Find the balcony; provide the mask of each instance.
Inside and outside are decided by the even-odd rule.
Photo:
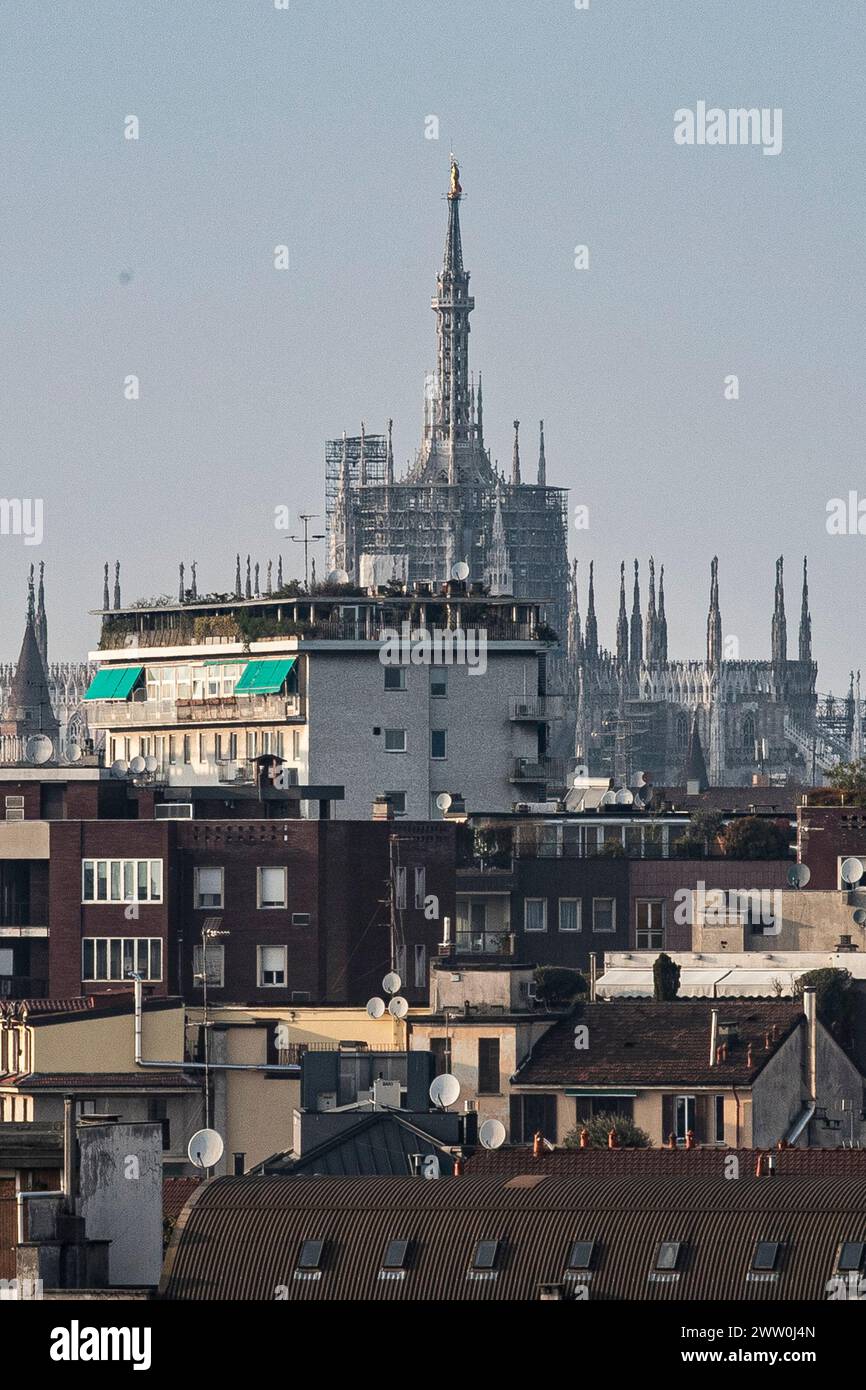
[[[216,725],[261,723],[278,724],[305,720],[305,697],[297,693],[285,696],[273,695],[232,696],[196,699],[166,700],[94,701],[89,716],[92,726],[109,729],[130,728],[161,728],[205,724]]]
[[[45,997],[47,992],[47,981],[25,976],[0,976],[0,998],[13,1000]]]
[[[565,760],[552,758],[531,759],[521,758],[515,760],[509,779],[513,783],[545,784],[550,783],[559,786],[565,786]]]
[[[458,930],[455,936],[455,947],[458,955],[511,955],[513,943],[510,933],[506,931],[486,931]]]
[[[509,717],[510,721],[547,722],[564,718],[564,696],[527,696],[510,699]]]

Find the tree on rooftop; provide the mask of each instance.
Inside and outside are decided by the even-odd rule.
[[[765,859],[790,858],[791,830],[778,822],[755,816],[748,816],[730,821],[722,833],[722,843],[725,856],[731,858],[756,860]]]
[[[704,854],[710,854],[715,846],[724,825],[724,817],[721,812],[709,809],[701,809],[693,812],[691,816],[687,834],[690,839],[694,838],[703,842]]]
[[[795,982],[794,991],[796,997],[801,998],[806,987],[811,986],[816,989],[816,1011],[818,1017],[840,1046],[850,1051],[853,1045],[854,1033],[854,1019],[856,1011],[856,997],[850,972],[845,969],[828,967],[807,972]]]
[[[866,804],[866,759],[861,758],[848,763],[840,763],[831,768],[828,774],[828,780],[831,788],[843,794],[847,804]]]
[[[589,1148],[609,1148],[609,1131],[614,1128],[619,1148],[650,1148],[650,1137],[636,1125],[630,1117],[624,1115],[611,1113],[599,1113],[584,1121],[579,1122],[565,1137],[564,1146],[571,1149],[580,1148],[580,1132],[585,1129],[589,1136]]]
[[[568,1004],[587,991],[586,980],[580,971],[566,967],[550,966],[539,966],[534,973],[534,979],[538,996],[546,1004],[552,1007]]]
[[[670,1002],[676,1000],[680,982],[680,966],[673,961],[670,956],[662,952],[653,963],[653,973],[654,999],[660,1002]]]

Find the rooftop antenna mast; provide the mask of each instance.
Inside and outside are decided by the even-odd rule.
[[[304,550],[304,562],[305,586],[309,591],[309,547],[312,542],[325,539],[325,533],[309,535],[309,522],[313,519],[318,519],[319,514],[299,514],[299,519],[303,524],[304,531],[302,536],[293,535],[288,538],[293,542],[303,544]]]

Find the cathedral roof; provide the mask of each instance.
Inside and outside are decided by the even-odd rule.
[[[38,642],[32,618],[28,616],[17,666],[10,685],[3,717],[7,725],[15,725],[14,732],[20,736],[41,732],[56,734],[59,728],[52,707],[48,679]]]
[[[709,780],[698,728],[697,715],[695,715],[692,725],[683,775],[683,779],[686,785],[693,782],[697,782],[699,791],[706,791],[709,786]]]

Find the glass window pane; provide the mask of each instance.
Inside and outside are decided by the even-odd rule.
[[[93,979],[95,962],[94,955],[94,942],[92,938],[85,938],[82,943],[82,979],[89,980]]]
[[[141,860],[136,863],[137,873],[137,897],[139,901],[146,901],[148,896],[148,860]]]
[[[148,939],[144,938],[139,938],[136,942],[136,972],[146,978],[148,973],[149,956]]]
[[[130,902],[135,900],[135,880],[134,861],[127,860],[123,862],[123,893],[124,901]]]
[[[94,975],[94,979],[103,980],[108,979],[107,962],[107,940],[104,938],[96,938],[96,967]]]
[[[83,882],[82,897],[84,901],[92,901],[94,896],[94,864],[92,860],[85,860],[83,864]]]
[[[161,980],[162,974],[162,968],[161,964],[162,954],[162,943],[160,938],[153,938],[150,942],[150,960],[149,979],[154,980]]]
[[[96,896],[98,901],[107,901],[108,888],[107,887],[107,861],[100,859],[97,863],[97,891]]]
[[[122,943],[120,938],[110,939],[109,946],[110,965],[109,974],[110,978],[114,980],[120,980],[122,977]]]
[[[114,860],[110,862],[110,897],[111,901],[121,901],[121,862]]]
[[[162,894],[162,860],[150,860],[150,897],[151,901],[157,901],[161,900]]]
[[[125,938],[123,941],[123,978],[126,978],[134,972],[135,968],[135,940],[130,938]]]

